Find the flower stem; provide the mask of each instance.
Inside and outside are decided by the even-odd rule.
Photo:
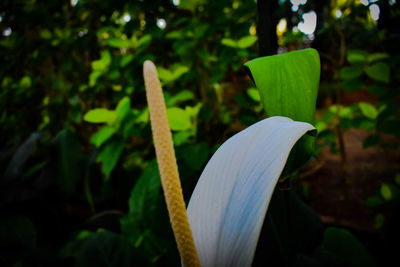
[[[168,210],[172,227],[175,237],[182,262],[185,267],[200,266],[200,264],[186,212],[184,200],[172,141],[172,137],[166,113],[166,108],[160,83],[155,66],[151,61],[146,61],[143,68],[147,99],[150,112],[150,117],[157,160],[158,164],[163,188]]]

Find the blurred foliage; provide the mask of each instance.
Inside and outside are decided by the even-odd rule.
[[[264,117],[260,97],[242,64],[258,55],[256,30],[257,4],[254,0],[186,1],[119,1],[72,0],[68,1],[19,0],[3,0],[0,4],[0,132],[1,142],[0,165],[3,172],[0,182],[0,249],[0,265],[5,266],[130,266],[179,265],[180,261],[170,226],[155,161],[142,75],[142,63],[149,58],[156,63],[164,91],[185,198],[188,200],[204,165],[221,143],[232,135]],[[397,1],[376,1],[382,11],[378,21],[372,20],[368,6],[352,0],[308,1],[294,13],[291,1],[279,1],[279,9],[273,11],[278,18],[286,18],[286,30],[277,31],[281,52],[313,46],[320,52],[322,67],[316,126],[319,131],[316,153],[326,146],[330,146],[333,152],[340,150],[337,141],[337,127],[366,129],[370,133],[363,146],[394,147],[381,139],[383,134],[400,135],[399,95],[399,78],[398,32],[394,22],[400,15]],[[277,262],[284,265],[323,266],[328,262],[350,264],[369,257],[364,247],[348,231],[328,228],[324,235],[320,220],[306,208],[298,208],[298,213],[283,213],[283,225],[267,225],[259,247],[274,247],[275,242],[283,242],[282,250],[291,262]],[[318,18],[315,34],[307,35],[294,28],[302,19],[302,14],[314,9]],[[374,201],[398,203],[398,179],[383,185]],[[360,92],[367,93],[368,99],[345,104],[342,97]],[[349,257],[345,249],[338,250],[346,238],[354,253]],[[255,266],[269,259],[261,252],[257,252]],[[299,207],[305,204],[293,196],[289,196],[290,203]],[[294,224],[290,218],[301,218],[305,223]],[[269,242],[268,237],[275,234],[282,236]],[[294,232],[292,239],[287,236],[287,228]],[[300,247],[303,241],[308,241],[306,249]],[[282,202],[276,201],[275,207],[278,211]],[[382,217],[377,216],[377,223],[382,222]],[[316,227],[303,228],[308,223]]]

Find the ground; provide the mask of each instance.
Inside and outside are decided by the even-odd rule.
[[[341,161],[340,156],[331,154],[328,148],[322,151],[316,160],[311,163],[305,170],[306,175],[300,179],[300,183],[309,186],[309,190],[308,203],[321,217],[325,224],[339,226],[362,232],[376,232],[380,230],[376,226],[376,216],[379,212],[389,217],[392,211],[379,207],[369,207],[365,205],[365,200],[378,191],[383,182],[393,182],[395,174],[400,172],[400,151],[397,149],[383,149],[376,146],[365,149],[362,148],[362,143],[367,135],[366,131],[354,129],[344,133],[344,139],[348,165],[348,177],[346,180]],[[387,136],[385,141],[400,143],[398,139]]]

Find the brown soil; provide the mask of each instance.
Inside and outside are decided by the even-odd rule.
[[[348,165],[348,176],[346,177],[342,162],[340,156],[331,154],[328,148],[324,150],[319,154],[318,158],[306,167],[299,182],[308,185],[310,189],[309,204],[316,212],[320,214],[324,223],[348,228],[361,231],[373,232],[378,230],[375,226],[375,217],[378,212],[382,212],[379,207],[367,207],[364,203],[366,199],[378,191],[383,182],[393,182],[394,175],[400,172],[400,153],[399,149],[383,149],[376,146],[365,149],[362,148],[362,143],[368,134],[362,130],[352,130],[344,134],[344,139]],[[400,144],[400,140],[390,136],[386,136],[384,141]]]

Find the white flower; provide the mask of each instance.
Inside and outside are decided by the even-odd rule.
[[[202,174],[191,197],[187,212],[194,240],[202,267],[220,266],[238,266],[242,267],[251,266],[260,232],[272,194],[292,148],[299,138],[315,127],[305,122],[297,122],[285,117],[271,117],[255,124],[240,132],[229,139],[219,148],[209,161]]]

